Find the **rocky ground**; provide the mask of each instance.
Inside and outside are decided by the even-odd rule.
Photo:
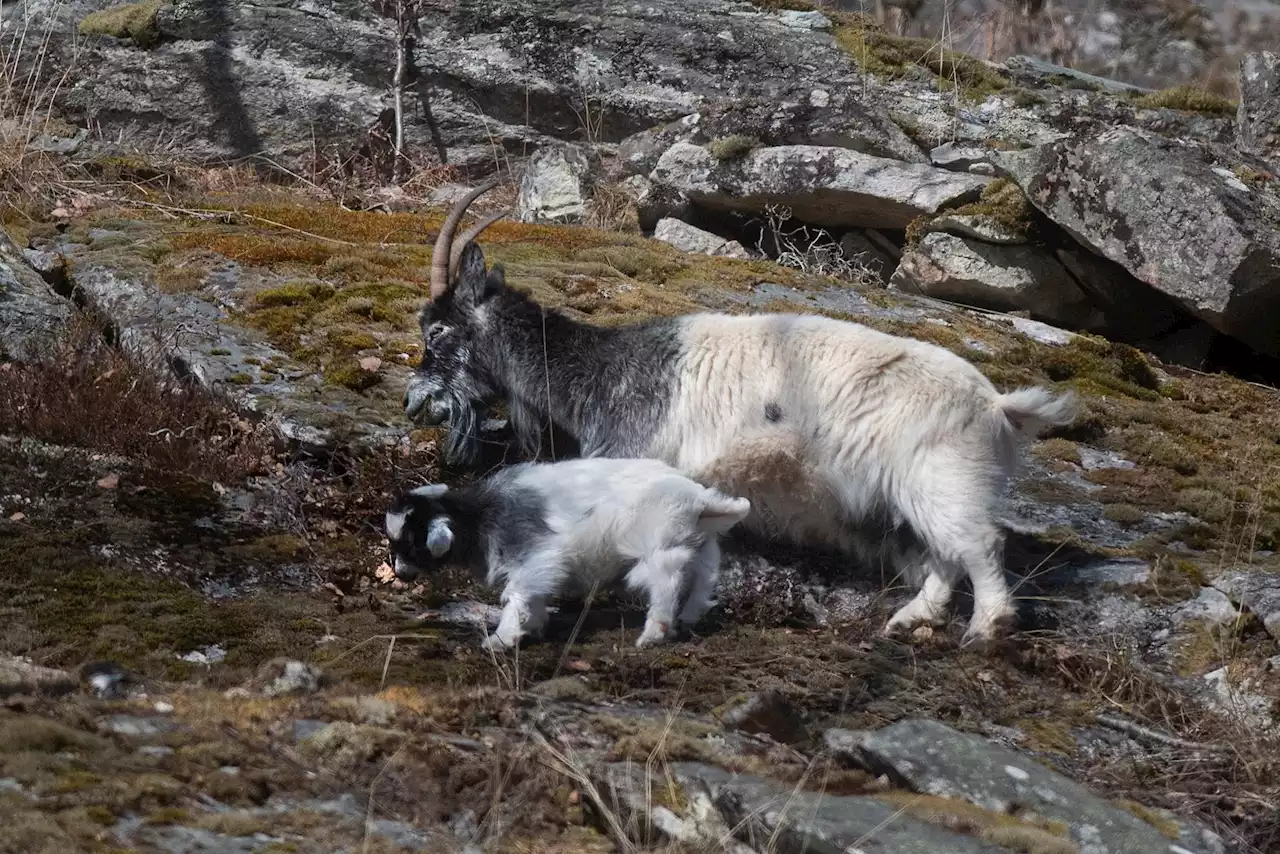
[[[90,67],[54,98],[61,117],[6,138],[0,278],[0,780],[1,852],[641,851],[1253,852],[1280,850],[1280,556],[1280,399],[1275,382],[1278,233],[1276,59],[1259,53],[1244,70],[1241,105],[1192,89],[1150,92],[1029,60],[996,66],[949,54],[938,62],[852,17],[816,15],[802,3],[654,2],[651,6],[468,2],[422,17],[441,133],[458,161],[420,165],[397,190],[370,185],[370,163],[341,178],[298,169],[303,124],[364,128],[379,81],[351,70],[387,51],[384,22],[356,4],[143,5],[84,46]],[[497,597],[457,576],[406,587],[387,573],[380,518],[392,491],[430,479],[472,476],[439,468],[435,432],[405,422],[400,394],[422,350],[416,320],[442,204],[473,182],[499,147],[512,174],[478,209],[516,208],[484,234],[485,256],[544,303],[602,325],[694,310],[818,312],[933,341],[970,359],[1002,389],[1031,382],[1076,389],[1086,403],[1079,422],[1031,445],[1004,518],[1022,623],[1016,636],[983,652],[957,648],[966,615],[897,643],[877,632],[909,594],[875,568],[735,537],[727,544],[720,604],[694,637],[644,652],[633,648],[643,613],[623,596],[557,603],[546,641],[498,658],[478,648]],[[188,86],[193,54],[239,87],[244,121],[200,111],[222,90]],[[192,161],[238,152],[246,126],[289,174]],[[178,140],[167,152],[118,142],[144,122]],[[502,411],[493,412],[490,464],[507,457]],[[521,45],[582,44],[573,63]],[[46,40],[51,67],[67,61],[64,27]],[[351,35],[344,53],[317,46],[335,28]],[[413,119],[412,144],[430,146],[427,122]],[[593,99],[573,101],[573,86],[595,80]],[[210,35],[221,14],[232,45]]]

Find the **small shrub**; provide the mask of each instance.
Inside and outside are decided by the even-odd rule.
[[[268,430],[241,419],[227,403],[200,387],[176,382],[159,369],[153,370],[132,361],[106,343],[98,327],[81,318],[52,346],[41,360],[5,366],[0,375],[0,431],[53,443],[130,456],[149,470],[225,483],[240,482],[274,454],[273,439]]]
[[[762,145],[758,139],[742,134],[735,134],[717,138],[705,144],[706,150],[719,161],[727,161],[741,158]]]

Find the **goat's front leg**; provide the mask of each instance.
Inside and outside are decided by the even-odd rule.
[[[545,629],[547,621],[546,596],[527,592],[522,588],[507,586],[500,598],[503,608],[499,623],[493,634],[489,635],[482,645],[483,649],[496,651],[516,647],[525,636],[540,636]]]

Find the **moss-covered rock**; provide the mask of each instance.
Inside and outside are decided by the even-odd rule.
[[[122,39],[129,39],[142,48],[151,47],[159,41],[160,33],[156,23],[158,11],[168,0],[141,0],[141,2],[116,5],[87,15],[77,26],[78,33],[85,36],[104,35]]]

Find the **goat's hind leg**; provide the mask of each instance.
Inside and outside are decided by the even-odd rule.
[[[929,568],[923,584],[915,597],[895,612],[882,631],[889,636],[901,636],[922,625],[939,626],[945,622],[948,608],[951,601],[958,568],[951,566],[943,566],[930,559],[927,564]]]
[[[692,548],[681,546],[661,550],[645,556],[631,569],[626,578],[627,585],[633,589],[642,588],[648,591],[649,605],[644,628],[636,643],[637,648],[650,647],[665,641],[672,624],[682,585],[684,568],[696,554]]]
[[[949,457],[935,463],[933,469],[948,475],[932,477],[927,490],[921,489],[899,505],[927,553],[931,572],[916,600],[908,604],[906,617],[924,616],[949,594],[960,569],[970,577],[974,595],[974,612],[962,641],[963,645],[989,640],[1011,628],[1016,619],[1016,608],[1005,578],[1002,559],[1003,537],[990,515],[989,502],[980,499],[995,492],[985,473],[965,468],[964,461]],[[905,627],[907,621],[894,615],[898,627]]]
[[[685,601],[678,618],[679,628],[687,630],[693,628],[715,604],[714,596],[716,587],[721,556],[718,540],[711,536],[705,541],[685,567],[684,573],[689,579],[689,586]]]

